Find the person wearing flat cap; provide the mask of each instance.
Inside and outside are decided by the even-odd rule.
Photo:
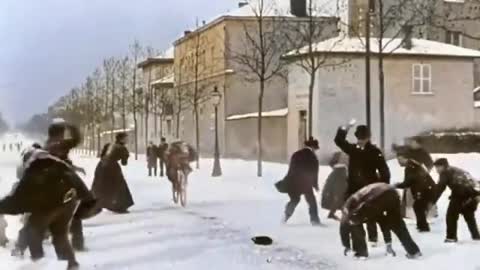
[[[349,156],[348,177],[347,182],[348,182],[346,198],[348,198],[356,192],[369,184],[378,183],[390,183],[390,171],[382,152],[378,147],[371,143],[371,133],[369,128],[364,125],[358,125],[354,134],[357,139],[357,143],[351,143],[347,141],[347,137],[349,130],[354,126],[355,122],[353,119],[347,126],[340,127],[337,132],[334,142],[341,150]],[[377,227],[375,221],[369,221],[367,225],[369,240],[374,246],[378,241]],[[388,238],[385,234],[389,232],[384,232],[384,239]]]
[[[294,153],[291,158],[288,172],[284,180],[290,200],[286,207],[284,221],[287,222],[293,214],[300,201],[301,196],[304,196],[309,206],[310,220],[313,226],[320,225],[320,220],[318,214],[318,208],[314,190],[319,190],[318,180],[319,166],[319,162],[315,153],[319,148],[319,144],[317,140],[311,137],[304,143],[304,148]]]

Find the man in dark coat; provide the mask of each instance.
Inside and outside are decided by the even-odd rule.
[[[402,183],[396,184],[396,188],[405,189],[411,189],[414,201],[413,208],[415,212],[417,223],[417,230],[421,232],[429,232],[430,228],[427,219],[427,214],[434,200],[435,192],[435,183],[424,166],[416,160],[410,158],[408,149],[402,148],[404,149],[397,149],[397,158],[400,165],[405,168],[404,173],[404,180]]]
[[[286,223],[293,214],[303,194],[309,206],[309,212],[312,225],[320,225],[320,220],[318,214],[318,208],[314,190],[319,190],[318,182],[319,162],[314,152],[319,149],[318,141],[311,137],[305,144],[304,148],[294,153],[291,158],[288,172],[284,180],[286,184],[290,200],[286,206],[284,220]]]
[[[342,243],[345,248],[345,256],[353,248],[356,257],[363,258],[368,257],[368,249],[366,243],[363,223],[374,220],[379,222],[383,231],[388,232],[387,253],[396,256],[392,248],[390,230],[394,232],[407,252],[407,257],[413,259],[421,256],[420,250],[410,235],[406,225],[401,216],[400,209],[400,198],[394,187],[388,184],[382,183],[374,183],[366,186],[355,193],[347,200],[344,206],[342,219],[340,229]],[[350,234],[352,241],[353,247],[350,243]]]
[[[148,176],[152,177],[152,169],[153,171],[154,176],[157,176],[158,152],[157,146],[152,143],[154,142],[149,142],[149,144],[146,151],[147,161],[148,172]]]
[[[166,163],[165,154],[169,146],[164,137],[163,138],[162,136],[160,145],[159,145],[157,150],[158,152],[157,154],[159,159],[160,171],[160,177],[163,177],[164,175],[165,163]]]
[[[473,240],[480,240],[480,235],[475,216],[475,212],[478,206],[480,199],[480,188],[479,184],[468,172],[456,167],[450,166],[448,160],[444,158],[442,158],[435,161],[434,165],[440,177],[436,188],[437,192],[435,199],[435,203],[439,199],[447,187],[451,189],[450,202],[448,208],[446,217],[447,229],[447,233],[445,242],[450,243],[454,243],[458,241],[457,236],[457,225],[460,214],[463,216],[467,224]]]
[[[362,125],[357,127],[355,134],[357,140],[357,144],[349,143],[346,138],[349,130],[353,127],[352,121],[348,126],[339,128],[335,138],[335,142],[338,147],[349,156],[348,185],[346,199],[360,189],[370,184],[379,182],[390,183],[390,171],[383,154],[381,150],[371,143],[371,133],[368,127]],[[371,242],[375,245],[378,241],[378,235],[375,220],[371,220],[367,225],[369,240]]]
[[[33,260],[44,257],[42,243],[48,229],[52,234],[54,246],[59,259],[68,261],[69,270],[78,267],[73,250],[68,237],[69,228],[80,201],[90,202],[94,200],[81,179],[75,174],[73,166],[60,157],[68,154],[70,150],[78,145],[81,139],[78,129],[63,123],[54,123],[49,129],[49,138],[45,150],[34,147],[25,157],[23,167],[17,171],[21,179],[11,193],[0,201],[0,212],[14,215],[19,214],[30,213],[23,228],[20,232],[17,246],[23,249],[28,245]],[[89,212],[88,207],[83,207],[82,214]]]

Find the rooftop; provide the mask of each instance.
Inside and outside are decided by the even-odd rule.
[[[403,47],[404,40],[400,38],[393,39],[383,38],[384,53],[391,53],[395,55],[425,55],[432,56],[455,57],[461,57],[480,58],[480,51],[465,48],[439,42],[422,39],[412,39],[412,49],[407,49]],[[359,54],[365,53],[365,38],[339,36],[337,37],[320,42],[314,45],[314,53],[336,53]],[[308,47],[304,47],[299,50],[292,51],[286,54],[285,57],[292,57],[304,55],[308,53]],[[374,54],[379,52],[378,47],[379,39],[375,38],[371,38],[371,50]]]
[[[162,53],[154,57],[150,57],[139,63],[138,66],[139,68],[143,68],[151,64],[160,63],[173,63],[174,57],[174,48],[173,46],[169,48]]]

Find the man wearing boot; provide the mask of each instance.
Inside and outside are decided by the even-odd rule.
[[[455,243],[458,241],[457,234],[457,228],[459,216],[463,215],[471,234],[472,240],[480,241],[480,235],[475,216],[475,212],[478,206],[480,199],[480,189],[479,185],[468,172],[456,167],[450,166],[448,160],[444,158],[441,158],[435,161],[434,165],[439,175],[439,181],[437,185],[437,193],[435,198],[435,202],[439,199],[447,187],[449,187],[451,191],[450,201],[446,215],[447,231],[445,242],[448,243]]]
[[[404,182],[395,185],[396,188],[403,189],[411,189],[413,196],[414,203],[413,204],[413,208],[416,216],[417,224],[417,230],[420,232],[429,232],[430,228],[427,219],[427,214],[434,201],[435,193],[435,183],[424,166],[420,163],[410,158],[408,149],[402,148],[398,148],[396,154],[400,166],[405,168],[404,173]]]
[[[292,155],[288,172],[284,179],[290,200],[285,209],[285,216],[284,221],[287,222],[293,214],[300,201],[302,195],[304,196],[309,206],[310,222],[315,226],[320,225],[320,220],[318,214],[318,208],[314,190],[319,190],[318,183],[319,162],[314,152],[319,149],[318,141],[312,138],[305,142],[305,147]]]
[[[396,257],[396,255],[392,247],[390,230],[394,232],[407,252],[407,257],[412,259],[420,257],[421,253],[418,247],[411,237],[400,213],[400,198],[394,187],[388,184],[382,183],[374,183],[366,186],[355,193],[346,201],[343,210],[343,215],[340,228],[340,232],[342,243],[345,249],[344,254],[347,255],[353,248],[354,256],[360,259],[366,259],[368,256],[368,248],[366,244],[365,232],[362,224],[373,220],[378,221],[387,239],[386,253]]]
[[[340,127],[335,138],[336,145],[345,153],[349,156],[348,176],[347,191],[346,198],[350,197],[353,194],[360,189],[370,184],[379,182],[386,183],[390,183],[390,171],[383,154],[379,148],[371,143],[371,133],[368,127],[363,125],[358,126],[355,133],[357,140],[356,144],[349,143],[347,140],[348,131],[355,125],[355,120],[353,120],[346,126]],[[373,246],[377,245],[378,239],[376,220],[369,220],[367,226],[369,242],[371,242]]]

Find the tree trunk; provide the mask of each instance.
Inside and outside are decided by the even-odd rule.
[[[111,116],[112,130],[115,130],[115,78],[112,73],[112,81],[111,98]],[[113,131],[112,134],[113,136]],[[113,142],[113,139],[112,140]]]
[[[101,132],[100,125],[97,129],[97,157],[100,157],[101,153]]]
[[[258,104],[258,118],[257,127],[258,131],[257,132],[257,175],[258,177],[262,177],[263,173],[263,168],[262,164],[263,156],[262,133],[262,123],[263,101],[263,97],[265,84],[264,80],[260,80],[260,90]]]
[[[181,113],[182,112],[178,111],[176,117],[176,138],[179,139],[180,137],[180,129]]]
[[[380,107],[379,105],[380,111],[380,145],[382,150],[385,151],[385,85],[384,68],[383,57],[380,53],[379,58],[379,95]]]
[[[311,71],[310,78],[309,91],[308,110],[308,133],[307,137],[309,137],[313,136],[313,98],[315,83],[315,77],[316,73],[314,69],[312,70]]]
[[[122,87],[122,127],[125,131],[127,127],[126,118],[126,88],[124,84]]]
[[[195,135],[196,143],[196,148],[198,155],[197,153],[196,162],[196,168],[198,169],[200,168],[200,164],[199,159],[201,149],[200,148],[200,130],[199,119],[198,104],[195,104],[194,107],[195,128],[195,132],[196,136]]]

